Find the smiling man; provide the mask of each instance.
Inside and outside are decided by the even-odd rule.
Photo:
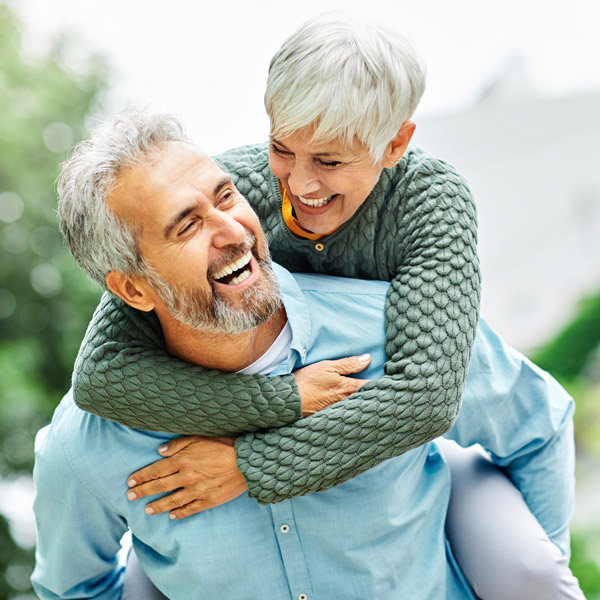
[[[449,469],[435,441],[383,462],[335,488],[265,506],[248,498],[244,477],[237,469],[234,443],[217,437],[212,443],[224,466],[222,476],[234,500],[175,523],[164,513],[148,517],[142,503],[127,501],[125,481],[131,472],[155,461],[157,446],[175,435],[132,429],[80,410],[68,393],[36,441],[35,508],[38,532],[37,563],[32,579],[39,597],[120,599],[124,571],[118,560],[121,538],[130,529],[139,561],[155,585],[169,598],[252,599],[374,598],[467,599],[476,598],[455,560],[444,533],[450,488]],[[365,377],[378,377],[383,373],[384,307],[388,283],[309,275],[293,275],[270,262],[266,241],[255,214],[224,172],[186,140],[178,123],[169,117],[127,113],[95,131],[64,166],[59,186],[61,227],[73,253],[87,273],[130,306],[132,320],[139,311],[155,312],[167,352],[189,362],[216,369],[278,375],[319,360],[369,353],[372,358]],[[508,471],[553,542],[568,556],[568,523],[573,501],[572,401],[554,380],[509,348],[482,322],[477,338],[461,414],[447,437],[466,447],[479,442]],[[337,461],[340,450],[325,443],[322,461]],[[361,404],[354,413],[361,422],[378,416]],[[279,431],[303,428],[311,416]],[[369,436],[368,428],[356,426],[356,438]],[[339,404],[322,410],[319,415],[335,414]]]
[[[107,288],[134,308],[147,312],[154,310],[161,324],[167,352],[183,360],[229,371],[238,371],[260,357],[270,346],[272,334],[278,335],[285,324],[285,312],[281,304],[278,284],[271,265],[267,244],[256,214],[236,189],[231,179],[209,158],[187,143],[173,142],[144,164],[126,171],[120,176],[119,184],[107,198],[108,206],[116,218],[138,231],[139,251],[147,264],[143,274],[132,277],[117,271],[110,271],[106,277]]]

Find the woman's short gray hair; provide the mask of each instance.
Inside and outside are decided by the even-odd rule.
[[[138,230],[119,220],[111,211],[106,201],[121,172],[138,164],[146,164],[169,142],[189,142],[180,120],[170,115],[151,115],[139,110],[129,109],[107,122],[95,128],[90,138],[77,145],[69,159],[63,164],[58,183],[58,213],[61,230],[76,261],[92,280],[106,289],[105,275],[111,271],[118,271],[128,275],[144,275],[147,266],[141,254],[138,241]]]
[[[425,89],[425,67],[408,40],[398,33],[377,25],[358,22],[341,13],[326,13],[304,23],[293,35],[286,40],[271,61],[265,96],[265,106],[271,121],[271,133],[276,137],[284,137],[298,132],[308,126],[315,126],[313,141],[330,141],[335,139],[351,145],[356,139],[366,146],[374,162],[380,162],[387,144],[395,137],[403,123],[413,114]]]

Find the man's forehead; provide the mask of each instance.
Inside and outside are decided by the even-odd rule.
[[[172,198],[183,190],[204,187],[208,192],[213,189],[214,183],[227,176],[210,157],[197,147],[190,144],[179,142],[170,142],[146,160],[125,169],[120,173],[115,184],[107,199],[110,207],[116,215],[130,219],[139,214],[140,208],[149,207],[153,202],[160,204],[166,199]]]

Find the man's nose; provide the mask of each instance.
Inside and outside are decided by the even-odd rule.
[[[321,186],[320,182],[313,166],[300,161],[296,160],[290,170],[288,178],[288,185],[291,193],[296,196],[305,196],[319,190]]]
[[[246,227],[232,215],[226,212],[217,210],[216,208],[211,220],[211,225],[213,229],[212,242],[214,246],[221,247],[238,244],[242,243],[246,235]]]

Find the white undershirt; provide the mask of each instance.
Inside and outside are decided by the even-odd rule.
[[[253,363],[238,372],[244,374],[258,374],[267,375],[283,362],[288,357],[292,341],[292,331],[288,320],[276,339],[267,351]]]

